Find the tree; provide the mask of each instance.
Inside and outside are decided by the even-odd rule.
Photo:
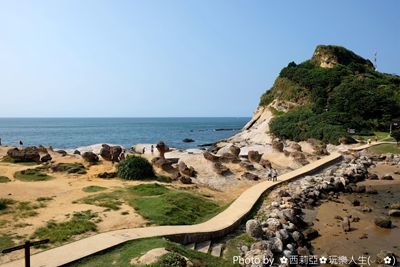
[[[139,156],[128,156],[127,158],[118,165],[118,176],[124,179],[131,180],[138,180],[150,178],[153,178],[155,175],[152,165],[148,162],[148,160]]]
[[[400,138],[400,130],[395,130],[393,131],[392,131],[391,135],[396,141],[399,146]]]

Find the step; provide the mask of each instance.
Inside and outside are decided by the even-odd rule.
[[[186,247],[186,248],[190,249],[195,250],[195,248],[196,244],[194,243],[189,243],[191,244],[187,244]]]
[[[208,253],[210,249],[211,243],[211,241],[204,241],[206,242],[197,243],[196,246],[196,250],[203,253]]]
[[[219,243],[220,244],[214,244],[211,249],[211,255],[217,257],[221,257],[223,248],[223,244]]]

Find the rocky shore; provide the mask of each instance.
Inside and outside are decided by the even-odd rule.
[[[323,203],[332,202],[340,202],[341,195],[362,194],[376,197],[377,191],[372,187],[363,185],[361,181],[381,179],[379,180],[393,179],[392,174],[385,174],[380,177],[368,171],[381,162],[399,167],[400,156],[386,155],[372,157],[358,154],[346,154],[343,161],[318,174],[301,178],[297,180],[272,191],[264,202],[254,218],[246,222],[246,233],[257,240],[250,246],[244,246],[240,247],[241,256],[244,260],[242,266],[267,266],[265,259],[274,259],[274,265],[289,266],[292,260],[301,265],[298,261],[307,259],[320,262],[318,257],[324,256],[328,259],[330,255],[320,255],[313,257],[315,255],[312,241],[322,235],[314,226],[313,222],[309,220],[308,211],[314,210]],[[385,216],[378,216],[373,219],[375,227],[391,229],[395,227],[391,216],[397,216],[400,203],[391,203]],[[344,217],[335,214],[336,210],[331,210],[331,214],[335,219],[335,224],[340,224],[341,232],[346,233],[354,230],[353,226],[359,222],[360,218],[351,214]],[[376,255],[371,255],[378,261],[375,263],[381,263],[386,256],[394,257],[395,253],[383,249]],[[369,212],[371,208],[367,206],[360,206],[360,202],[356,200],[351,204],[358,207],[363,212]]]

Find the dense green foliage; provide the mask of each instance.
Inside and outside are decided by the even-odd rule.
[[[187,263],[184,257],[183,257],[177,253],[173,252],[170,252],[161,256],[158,262],[161,266],[166,267],[186,267],[187,265]]]
[[[40,169],[36,168],[38,169],[28,169],[16,172],[14,175],[15,178],[22,181],[34,182],[41,181],[46,181],[52,179],[53,177],[41,172]]]
[[[142,157],[138,156],[129,156],[123,161],[118,165],[118,176],[125,179],[132,180],[138,180],[150,178],[155,177],[155,174],[152,166],[148,161],[148,160]]]
[[[350,51],[344,52],[343,48],[334,47],[333,51],[342,54],[336,55],[340,60],[333,68],[321,68],[314,59],[298,64],[292,62],[282,69],[272,88],[261,96],[260,105],[265,106],[269,104],[276,98],[300,104],[300,107],[275,119],[271,124],[271,131],[276,137],[287,138],[299,141],[312,137],[331,143],[337,143],[340,138],[346,135],[346,128],[354,128],[358,132],[370,132],[374,130],[387,130],[391,121],[396,118],[400,117],[400,76],[380,73],[374,70],[369,61],[364,60]]]
[[[398,144],[400,141],[400,130],[395,130],[393,131],[392,131],[391,135],[396,141]]]

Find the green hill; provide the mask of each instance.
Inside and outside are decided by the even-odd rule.
[[[273,135],[282,139],[288,139],[299,141],[314,138],[330,143],[337,144],[340,139],[347,136],[346,128],[355,129],[358,134],[378,130],[387,130],[391,121],[400,117],[400,76],[377,72],[371,62],[342,47],[336,46],[321,46],[317,47],[311,59],[299,64],[292,62],[282,69],[272,88],[261,95],[260,106],[266,106],[276,99],[282,101],[291,102],[293,107],[287,112],[272,120],[270,124],[270,130]]]

